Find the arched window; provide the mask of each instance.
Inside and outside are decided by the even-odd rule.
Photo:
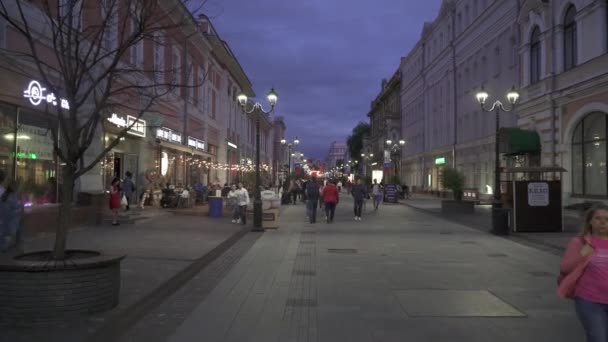
[[[532,84],[537,82],[540,80],[541,50],[540,35],[540,31],[538,27],[535,27],[531,33],[530,44],[530,83]]]
[[[577,62],[577,27],[575,19],[576,13],[575,6],[571,5],[566,12],[564,19],[564,70],[568,70],[576,66]]]
[[[600,112],[593,112],[584,117],[575,128],[572,141],[572,193],[579,195],[604,196],[608,195],[607,155],[606,140],[608,128],[607,114]]]

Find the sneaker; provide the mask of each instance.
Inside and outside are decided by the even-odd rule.
[[[362,218],[360,217],[357,218],[359,219],[357,220],[362,221]]]
[[[234,223],[238,222],[237,221],[233,219],[231,222]]]
[[[240,225],[241,221],[239,218],[237,221],[236,219],[236,223],[239,223]]]
[[[356,222],[358,219],[358,217],[356,216],[354,218]]]

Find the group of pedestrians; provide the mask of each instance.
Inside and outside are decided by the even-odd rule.
[[[338,189],[335,183],[328,179],[325,184],[321,184],[316,177],[313,176],[310,181],[308,181],[305,188],[307,215],[310,223],[316,223],[317,209],[317,205],[320,208],[323,203],[325,210],[325,217],[326,223],[333,223],[336,207],[339,202],[340,198]]]
[[[247,208],[250,202],[249,194],[247,189],[242,185],[244,184],[240,182],[235,185],[233,184],[228,191],[226,196],[229,202],[229,205],[232,206],[232,223],[246,225],[246,214]]]

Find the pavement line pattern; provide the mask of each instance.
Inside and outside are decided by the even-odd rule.
[[[317,302],[318,298],[316,284],[316,231],[309,228],[300,233],[300,239],[295,261],[287,299],[283,316],[284,327],[286,327],[281,336],[280,341],[318,341],[317,316]]]

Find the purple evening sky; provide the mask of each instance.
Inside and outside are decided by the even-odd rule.
[[[441,0],[306,0],[207,0],[204,10],[211,18],[219,34],[230,46],[252,82],[259,101],[267,105],[265,94],[273,86],[280,96],[275,114],[284,116],[287,124],[287,139],[301,138],[300,148],[307,158],[324,159],[332,141],[344,142],[358,121],[367,121],[366,115],[370,108],[370,102],[379,92],[382,79],[391,77],[399,66],[400,56],[405,56],[418,40],[425,21],[432,21],[439,11]]]

